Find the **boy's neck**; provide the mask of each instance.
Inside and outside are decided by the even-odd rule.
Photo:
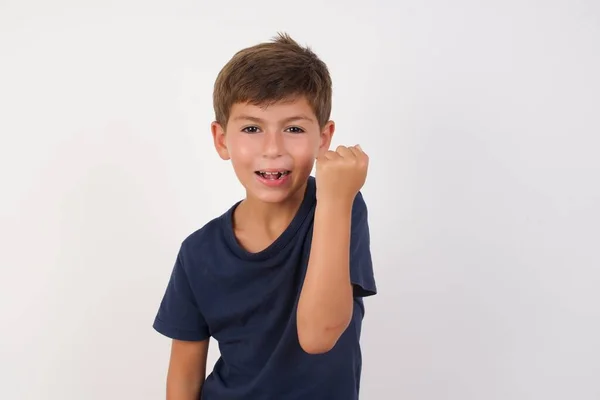
[[[295,216],[303,201],[306,188],[304,184],[300,189],[284,202],[278,203],[269,203],[263,202],[255,198],[248,196],[243,200],[236,211],[235,222],[240,228],[261,227],[269,231],[276,231],[285,229]]]

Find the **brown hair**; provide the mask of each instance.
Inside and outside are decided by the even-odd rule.
[[[276,102],[292,100],[305,95],[322,128],[330,118],[332,97],[332,81],[327,67],[309,47],[302,47],[287,34],[279,33],[271,42],[263,43],[241,50],[225,65],[218,75],[214,85],[213,104],[216,120],[225,128],[230,115],[231,107],[238,102],[247,102],[260,106],[267,106]]]

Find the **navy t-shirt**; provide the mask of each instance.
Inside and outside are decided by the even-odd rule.
[[[218,342],[221,356],[203,385],[201,400],[353,400],[358,398],[362,361],[359,341],[364,310],[362,298],[376,293],[371,257],[366,205],[360,192],[356,197],[353,205],[351,229],[350,268],[355,297],[353,319],[332,350],[324,354],[310,355],[303,351],[298,340],[296,321],[297,304],[307,267],[311,245],[316,199],[315,178],[310,176],[303,201],[297,213],[288,227],[268,248],[257,253],[246,252],[239,244],[234,236],[232,215],[237,203],[226,212],[186,238],[182,244],[166,291],[153,326],[157,331],[170,338],[189,341],[203,340],[212,337]]]

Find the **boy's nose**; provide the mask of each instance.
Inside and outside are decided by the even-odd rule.
[[[282,134],[278,132],[267,132],[264,137],[263,156],[267,158],[273,158],[278,157],[282,155],[284,151],[284,146]]]

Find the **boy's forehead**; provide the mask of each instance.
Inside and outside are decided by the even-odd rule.
[[[308,101],[303,97],[297,99],[271,102],[264,104],[256,104],[252,102],[239,102],[234,104],[231,109],[230,116],[230,120],[251,119],[266,119],[270,120],[295,119],[302,119],[316,122],[316,117]]]

